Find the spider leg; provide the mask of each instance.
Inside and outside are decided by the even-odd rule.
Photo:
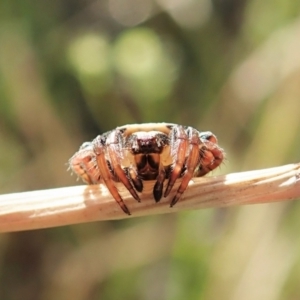
[[[112,176],[111,171],[108,166],[105,156],[104,147],[100,142],[95,141],[95,152],[97,156],[97,163],[101,174],[101,178],[102,178],[106,186],[113,197],[125,213],[129,215],[131,214],[129,210],[120,195],[112,179]]]
[[[95,154],[93,150],[92,143],[88,142],[86,142],[80,147],[79,151],[74,154],[70,159],[69,162],[69,166],[73,172],[77,174],[85,183],[90,184],[98,184],[100,181],[100,173],[97,164]]]
[[[195,130],[191,128],[188,129],[188,130],[190,149],[186,162],[185,166],[186,170],[182,178],[182,180],[176,194],[172,200],[170,207],[173,207],[177,202],[179,200],[183,193],[186,189],[190,181],[194,175],[195,170],[198,166],[200,158],[199,145],[201,143],[198,132]]]
[[[182,171],[185,161],[186,157],[186,153],[188,149],[188,139],[187,135],[182,126],[174,126],[170,134],[171,138],[170,144],[171,148],[171,153],[173,161],[173,163],[171,167],[171,170],[169,180],[164,194],[164,198],[168,196],[177,179],[181,176]]]
[[[107,152],[110,158],[113,171],[117,177],[124,185],[128,190],[133,197],[135,199],[139,202],[141,201],[130,181],[121,166],[123,154],[122,151],[122,144],[120,145],[121,141],[122,143],[122,138],[121,134],[119,130],[116,130],[111,132],[107,139],[106,143],[107,147]]]

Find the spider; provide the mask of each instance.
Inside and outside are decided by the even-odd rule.
[[[201,132],[191,127],[168,123],[147,123],[145,124],[135,124],[122,126],[98,136],[93,141],[83,143],[79,150],[70,158],[69,163],[71,170],[79,176],[86,184],[95,184],[104,183],[118,204],[127,215],[131,214],[128,208],[121,197],[114,183],[119,182],[123,183],[135,200],[140,201],[139,193],[143,192],[143,181],[150,180],[156,180],[153,189],[153,196],[156,202],[159,202],[162,196],[167,197],[171,191],[177,179],[182,178],[181,183],[169,206],[174,206],[183,194],[192,178],[203,176],[219,166],[222,162],[224,157],[224,150],[218,146],[216,136],[209,131]],[[167,180],[166,188],[163,183]]]

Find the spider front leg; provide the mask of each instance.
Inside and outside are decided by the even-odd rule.
[[[94,151],[96,155],[97,164],[101,175],[101,177],[109,191],[113,197],[125,213],[129,215],[131,214],[129,210],[120,195],[114,183],[113,178],[114,175],[109,167],[109,165],[105,157],[105,145],[102,144],[100,139],[95,139],[94,142]]]
[[[107,138],[106,142],[107,148],[107,152],[110,158],[110,162],[112,169],[112,170],[115,175],[124,185],[128,190],[133,197],[135,199],[139,202],[140,202],[140,198],[139,197],[127,176],[127,174],[121,166],[122,164],[122,160],[124,156],[123,151],[123,140],[121,132],[119,130],[115,130],[110,133]],[[131,176],[135,179],[135,178],[131,169],[130,172],[129,170]]]
[[[171,202],[170,207],[173,207],[177,202],[180,198],[186,189],[190,181],[194,175],[195,171],[198,166],[200,158],[199,146],[201,142],[199,137],[199,133],[194,129],[190,127],[187,130],[188,135],[189,139],[189,150],[185,165],[185,171],[180,185],[175,196],[174,197]]]
[[[96,139],[93,141],[94,145],[94,151],[96,155],[97,164],[100,172],[101,178],[104,182],[109,191],[114,198],[122,209],[126,214],[130,215],[130,212],[119,193],[113,181],[113,175],[106,160],[105,155],[105,146],[102,144],[100,139]]]
[[[188,137],[183,127],[184,126],[174,126],[170,134],[170,142],[171,154],[173,162],[171,166],[170,176],[169,179],[164,195],[164,197],[167,197],[172,189],[177,179],[181,177],[181,176],[186,158],[186,156],[188,149]]]

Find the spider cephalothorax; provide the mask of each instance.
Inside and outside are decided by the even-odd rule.
[[[143,192],[143,180],[156,180],[153,189],[153,195],[156,202],[160,200],[162,196],[168,196],[178,177],[183,179],[170,205],[172,207],[180,198],[192,177],[198,177],[203,176],[220,165],[224,157],[224,150],[218,146],[216,136],[210,132],[201,132],[193,128],[169,123],[148,123],[122,126],[98,136],[91,142],[85,142],[69,161],[70,168],[88,184],[98,184],[103,181],[110,192],[125,213],[130,213],[113,182],[122,182],[136,200],[140,201],[138,193]],[[168,181],[164,190],[164,181]]]

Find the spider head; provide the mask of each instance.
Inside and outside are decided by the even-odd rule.
[[[159,132],[153,131],[148,132],[142,131],[141,132],[137,132],[131,135],[128,141],[128,145],[131,150],[133,154],[146,154],[161,153],[163,149],[166,144],[168,137],[164,134]]]

